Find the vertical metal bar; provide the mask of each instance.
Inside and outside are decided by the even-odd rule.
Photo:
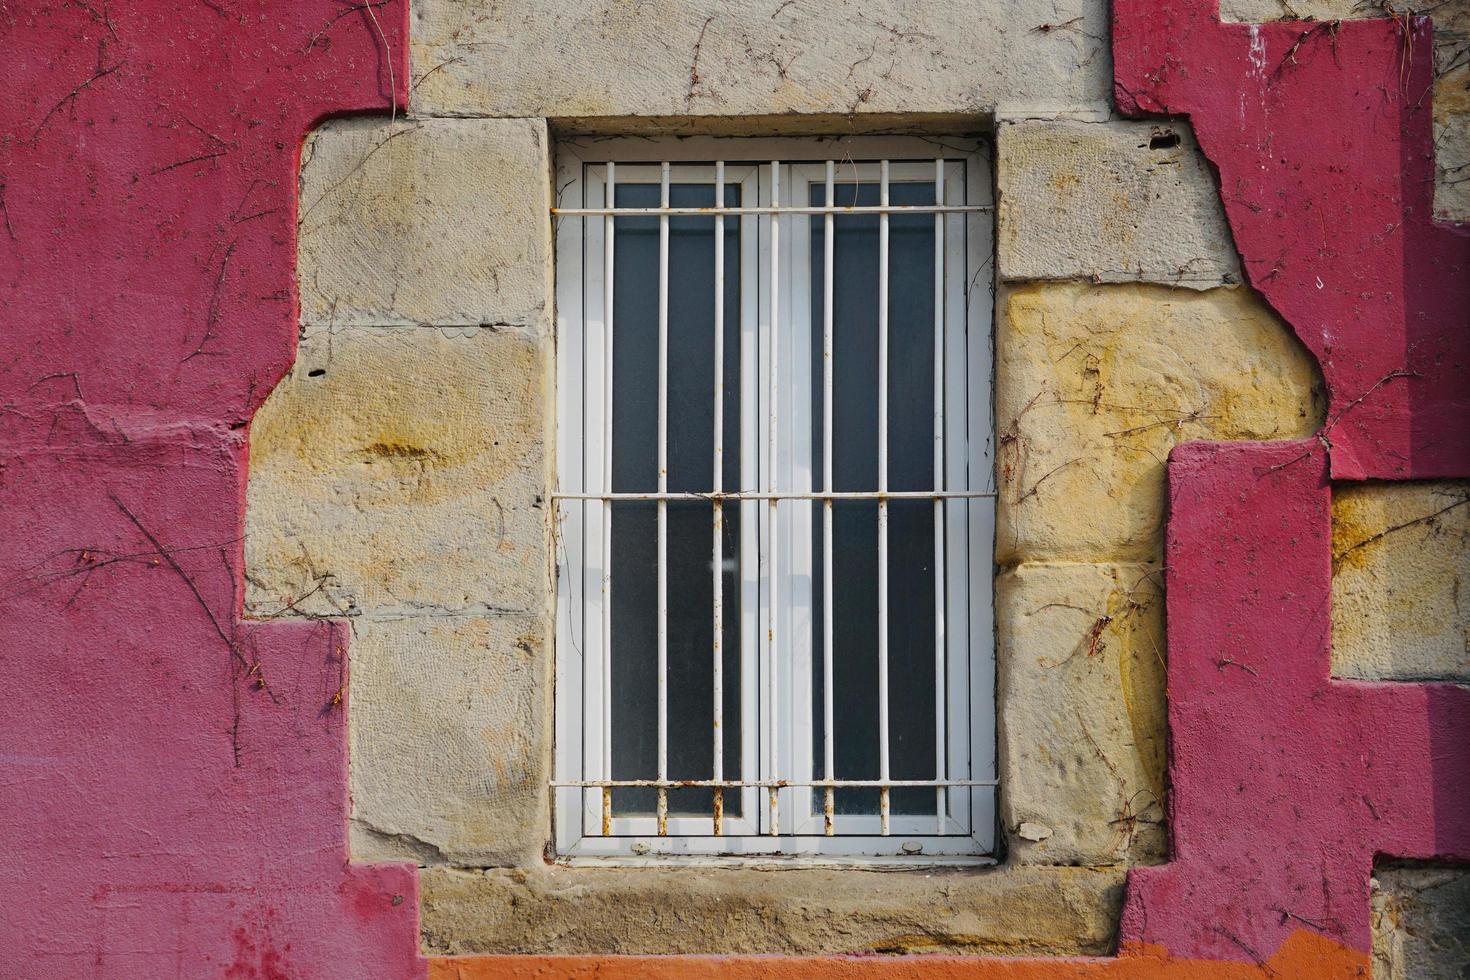
[[[946,645],[945,512],[943,499],[934,500],[935,642],[936,779],[942,782],[947,778],[947,690]],[[945,402],[945,244],[944,239],[945,217],[937,211],[934,216],[934,334],[933,487],[937,493],[945,490],[944,406]],[[947,792],[945,786],[936,787],[936,820],[938,833],[944,833],[947,808]],[[944,205],[945,165],[943,157],[935,159],[935,205]]]
[[[667,754],[668,732],[667,674],[668,620],[667,595],[667,549],[668,539],[667,500],[661,498],[656,502],[657,530],[656,584],[657,588],[657,762],[658,778],[661,783],[668,779]],[[657,435],[657,488],[660,495],[668,491],[667,427],[668,415],[668,303],[669,215],[665,213],[659,216]],[[657,828],[659,836],[667,836],[668,791],[666,786],[660,785],[657,792]],[[660,207],[666,210],[670,205],[670,164],[666,161],[661,164]]]
[[[614,283],[615,217],[609,213],[604,220],[604,284],[603,307],[604,320],[603,393],[602,420],[603,428],[603,490],[610,495],[613,491],[612,464]],[[612,779],[612,753],[611,708],[612,704],[611,557],[612,501],[604,500],[602,510],[602,634],[603,656],[601,686],[601,773],[603,779]],[[616,208],[616,165],[610,161],[606,165],[606,203],[609,208]],[[602,828],[604,837],[611,834],[611,789],[604,788],[602,802]]]
[[[878,642],[880,782],[880,833],[885,836],[890,833],[890,789],[886,784],[890,778],[888,662],[889,649],[888,626],[889,619],[888,594],[888,502],[881,496],[878,502]],[[880,495],[888,490],[888,380],[889,214],[884,210],[879,216],[878,327],[878,480]],[[886,209],[889,205],[889,161],[885,159],[880,162],[880,205]]]
[[[756,500],[744,498],[739,503],[741,626],[739,638],[740,660],[740,767],[743,780],[759,780],[763,764],[761,756],[760,634],[762,555],[761,538],[761,508]],[[755,493],[760,491],[760,369],[761,329],[759,301],[760,258],[759,216],[738,217],[740,256],[740,426],[739,485],[742,492]],[[759,788],[739,791],[742,817],[759,827],[761,805]],[[741,182],[741,204],[759,204],[759,167],[754,176]]]
[[[767,630],[768,757],[769,779],[774,781],[780,778],[778,746],[778,682],[776,633],[778,588],[776,559],[778,503],[774,496],[768,502],[768,590],[769,600]],[[779,212],[770,215],[770,322],[768,344],[768,489],[773,494],[777,491],[778,395],[778,360],[776,355],[779,317],[780,225]],[[769,832],[771,836],[779,836],[779,789],[773,785],[768,790]],[[771,200],[773,208],[780,208],[780,161],[771,161]]]
[[[833,500],[829,497],[823,500],[823,689],[824,779],[835,780],[834,717],[834,584]],[[834,215],[828,212],[824,218],[823,298],[823,370],[822,487],[827,494],[833,491],[833,412],[834,354],[833,318]],[[834,836],[835,789],[828,785],[824,790],[824,831],[827,836]],[[834,160],[826,162],[825,201],[828,208],[835,206]]]
[[[724,364],[724,314],[725,292],[724,250],[725,218],[721,212],[724,206],[725,190],[724,161],[716,161],[714,249],[714,359],[712,488],[716,494],[723,492]],[[716,495],[713,505],[712,581],[713,609],[712,716],[713,720],[712,777],[716,782],[724,780],[723,756],[723,501]],[[723,834],[723,788],[717,786],[713,791],[713,832],[716,837]]]

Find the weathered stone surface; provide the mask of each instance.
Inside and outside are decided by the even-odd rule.
[[[393,123],[379,118],[329,121],[307,139],[300,180],[299,251],[302,318],[305,325],[382,324],[509,325],[546,329],[550,294],[550,155],[545,120],[512,119],[418,119]]]
[[[1465,3],[1459,21],[1458,42],[1454,45],[1436,45],[1443,64],[1446,57],[1445,49],[1449,48],[1457,59],[1454,67],[1443,72],[1437,79],[1433,96],[1434,102],[1436,180],[1434,201],[1436,217],[1447,221],[1470,222],[1470,3]]]
[[[544,610],[548,578],[546,405],[548,343],[519,332],[472,328],[445,331],[412,327],[313,332],[301,342],[296,365],[263,406],[252,425],[246,526],[247,610],[261,616],[289,607],[296,612],[322,614],[361,611],[404,614],[416,610]]]
[[[1001,575],[997,581],[999,731],[1002,826],[1011,859],[1025,863],[1106,864],[1155,860],[1163,857],[1163,782],[1166,736],[1162,574],[1156,565],[1026,564]]]
[[[1332,622],[1334,674],[1351,678],[1410,680],[1444,679],[1470,680],[1470,481],[1435,481],[1429,482],[1339,484],[1334,488]]]
[[[546,782],[550,769],[549,671],[542,616],[526,614],[496,617],[448,615],[359,620],[351,648],[350,718],[353,810],[350,841],[355,860],[405,859],[427,864],[447,861],[462,865],[504,865],[538,860],[550,830]]]
[[[891,953],[1104,954],[1112,951],[1123,882],[1122,871],[1069,868],[885,871],[810,868],[757,869],[676,867],[618,870],[545,866],[480,872],[431,867],[420,877],[422,926],[426,951],[431,954],[500,953]]]
[[[1407,11],[1417,12],[1434,8],[1452,7],[1456,0],[1447,4],[1442,0],[1220,0],[1220,17],[1227,22],[1264,22],[1287,19],[1298,20],[1324,20],[1380,17],[1387,16],[1390,8],[1401,13]]]
[[[1470,872],[1462,867],[1405,865],[1375,868],[1371,899],[1373,935],[1373,980],[1461,980],[1470,974]]]
[[[1004,104],[1041,108],[1106,103],[1112,85],[1105,0],[1027,0],[993,7],[954,0],[851,0],[818,4],[777,0],[655,0],[634,4],[613,0],[549,3],[539,0],[468,0],[456,3],[432,0],[413,6],[414,108],[423,113],[532,117],[765,115],[779,113],[987,113]]]
[[[1089,279],[1102,282],[1143,281],[1202,288],[1241,281],[1239,264],[1213,178],[1187,124],[1132,122],[1092,123],[1052,121],[1000,125],[997,138],[998,220],[997,265],[1004,280]]]
[[[1322,424],[1321,378],[1310,356],[1253,292],[1241,287],[1200,292],[1145,285],[1038,284],[1008,289],[1002,295],[997,333],[998,518],[996,559],[1003,564],[1047,560],[1157,560],[1161,553],[1166,456],[1173,444],[1193,439],[1270,439],[1308,436]]]

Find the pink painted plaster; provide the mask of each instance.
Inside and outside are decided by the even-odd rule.
[[[245,423],[294,358],[296,168],[303,134],[327,113],[385,110],[406,95],[406,4],[400,0],[148,0],[0,4],[0,30],[11,94],[0,106],[0,639],[0,977],[418,977],[416,877],[411,866],[352,866],[346,850],[345,625],[327,622],[241,622]]]
[[[1470,233],[1433,222],[1432,37],[1428,18],[1253,24],[1220,23],[1215,0],[1113,0],[1115,100],[1123,113],[1188,115],[1203,150],[1217,170],[1225,209],[1249,281],[1286,320],[1321,363],[1331,402],[1323,438],[1331,445],[1331,473],[1341,479],[1466,476],[1470,461]]]
[[[1122,939],[1165,946],[1173,955],[1264,961],[1295,931],[1306,928],[1361,952],[1370,948],[1368,887],[1375,856],[1470,860],[1470,690],[1450,685],[1346,682],[1330,679],[1331,493],[1324,447],[1312,440],[1280,443],[1194,443],[1175,449],[1169,467],[1171,517],[1167,540],[1171,860],[1130,873]]]

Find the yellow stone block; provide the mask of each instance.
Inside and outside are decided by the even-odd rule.
[[[1201,292],[1148,285],[1031,284],[1004,291],[997,331],[997,560],[1002,564],[1051,560],[1102,561],[1157,560],[1161,554],[1167,455],[1174,444],[1192,440],[1284,439],[1310,436],[1323,422],[1320,375],[1310,354],[1250,289],[1225,287]]]
[[[1166,736],[1164,602],[1161,571],[1156,564],[1067,564],[1020,565],[997,579],[999,733],[1002,824],[1011,858],[1024,863],[1101,864],[1145,862],[1163,857],[1164,777]]]
[[[1436,171],[1434,206],[1436,218],[1446,221],[1470,222],[1470,64],[1466,60],[1470,54],[1470,1],[1462,5],[1458,46],[1450,51],[1458,51],[1457,65],[1437,76],[1434,91],[1434,136]],[[1447,46],[1437,45],[1437,52],[1442,62],[1451,55],[1446,53]]]
[[[360,118],[329,121],[309,136],[302,155],[299,215],[299,273],[302,321],[309,326],[433,324],[438,325],[503,325],[548,330],[551,285],[550,146],[544,119],[402,119]]]
[[[547,342],[518,332],[475,328],[357,328],[310,334],[300,345],[296,366],[265,402],[252,425],[246,521],[247,609],[262,616],[285,609],[320,614],[352,612],[399,613],[415,609],[544,611],[548,586]]]
[[[1333,672],[1338,676],[1366,679],[1424,680],[1435,679],[1470,680],[1470,481],[1429,481],[1406,483],[1346,483],[1333,487],[1333,582],[1332,586]]]
[[[1187,123],[1131,122],[1089,123],[1056,120],[1010,123],[997,128],[998,231],[995,260],[1003,280],[1086,280],[1098,282],[1149,282],[1203,289],[1241,281],[1239,262],[1214,179]]]
[[[354,860],[412,860],[422,864],[499,865],[539,861],[549,830],[550,680],[542,617],[523,614],[499,616],[418,615],[406,618],[359,621],[350,649],[351,671],[349,704],[352,794],[351,849]]]

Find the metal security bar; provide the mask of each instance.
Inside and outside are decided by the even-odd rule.
[[[820,205],[802,203],[796,187],[783,190],[783,161],[734,165],[753,172],[770,203],[726,205],[731,166],[722,159],[712,164],[714,207],[672,206],[673,162],[657,163],[659,207],[617,207],[618,165],[602,162],[602,206],[554,207],[555,219],[600,220],[600,356],[599,403],[586,405],[582,431],[599,436],[598,481],[551,494],[558,512],[581,507],[582,526],[596,533],[600,581],[598,642],[586,653],[597,658],[596,754],[584,758],[578,773],[560,775],[551,786],[599,796],[601,838],[625,837],[614,811],[614,790],[655,790],[652,837],[687,836],[688,826],[671,827],[670,790],[711,790],[707,835],[720,839],[729,832],[726,792],[742,794],[741,822],[769,839],[805,833],[798,825],[783,829],[782,794],[799,788],[821,796],[820,835],[842,836],[836,793],[846,789],[878,790],[877,837],[894,834],[893,790],[934,790],[933,835],[954,834],[950,791],[994,787],[997,780],[952,770],[950,752],[956,750],[950,701],[947,508],[995,498],[995,490],[950,485],[947,434],[953,277],[970,270],[950,267],[948,222],[991,211],[991,205],[947,202],[948,164],[942,155],[932,160],[933,204],[893,204],[891,160],[876,160],[878,206],[837,205],[838,160],[821,163]],[[933,507],[935,779],[897,778],[892,770],[890,683],[890,503],[927,500]],[[892,490],[889,483],[890,218],[894,215],[933,215],[933,489]],[[713,460],[709,491],[669,489],[670,219],[683,216],[713,220],[714,282]],[[650,502],[656,511],[656,777],[641,779],[613,778],[613,621],[613,507],[616,502]],[[669,765],[669,503],[705,501],[712,509],[711,768],[709,778],[671,779]],[[658,219],[656,488],[615,492],[613,480],[615,245],[620,216]],[[877,482],[871,491],[834,489],[834,369],[840,325],[833,314],[837,220],[855,215],[877,218]],[[877,717],[878,777],[838,779],[835,747],[843,734],[835,716],[835,673],[843,654],[836,640],[835,503],[862,500],[877,506]],[[780,361],[788,327],[783,317],[783,292],[784,256],[783,224],[803,216],[821,219],[820,359],[820,469],[810,488],[783,484],[783,427],[788,425]],[[778,622],[782,515],[792,519],[783,507],[820,507],[822,600],[820,719],[822,750],[810,777],[793,770],[781,715],[782,679],[799,638]],[[756,595],[766,599],[756,686],[744,666],[739,679],[743,706],[754,696],[760,707],[742,709],[742,735],[760,745],[754,756],[742,749],[740,778],[727,778],[725,752],[725,503],[734,501],[741,515],[740,568],[759,566]],[[753,335],[742,322],[740,336],[740,487],[724,486],[726,357],[726,220],[735,220],[744,237],[760,221],[766,304]],[[762,806],[752,808],[743,793],[765,791]],[[764,445],[752,419],[764,413]],[[742,639],[742,665],[754,657]],[[860,719],[841,718],[842,725],[862,724]],[[763,520],[753,507],[765,502]],[[755,382],[764,371],[764,392]]]
[[[991,206],[904,205],[894,207],[887,204],[876,206],[837,206],[829,204],[825,206],[720,207],[620,208],[551,208],[552,217],[639,216],[675,216],[808,215],[880,215],[898,212],[909,213],[957,214],[990,212],[995,209]],[[779,168],[780,160],[773,164]]]

